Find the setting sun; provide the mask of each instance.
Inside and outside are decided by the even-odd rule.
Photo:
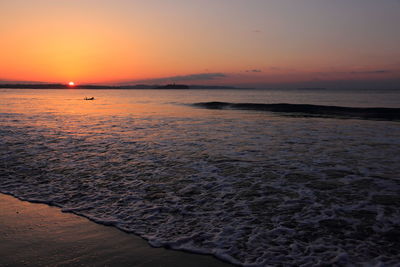
[[[72,87],[73,86],[75,86],[75,83],[71,81],[67,84]]]

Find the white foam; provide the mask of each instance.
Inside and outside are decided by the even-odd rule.
[[[0,143],[0,191],[31,201],[49,203],[107,225],[112,225],[126,231],[135,233],[148,240],[151,245],[211,254],[229,262],[247,266],[345,264],[392,265],[400,262],[399,246],[394,239],[398,233],[400,213],[398,204],[400,189],[398,176],[400,143],[400,130],[397,123],[360,121],[355,125],[350,121],[314,119],[274,119],[260,114],[242,117],[233,112],[230,118],[200,117],[195,119],[183,117],[151,117],[135,119],[129,116],[94,116],[90,118],[68,115],[38,115],[34,118],[25,115],[1,116]],[[65,128],[57,125],[57,121],[71,122],[75,127]]]

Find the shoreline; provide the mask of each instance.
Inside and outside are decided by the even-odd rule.
[[[44,204],[25,201],[8,194],[0,193],[0,266],[27,266],[34,265],[45,266],[52,265],[119,266],[123,265],[132,266],[206,266],[215,267],[234,266],[209,255],[204,255],[162,248],[153,248],[142,238],[133,234],[124,232],[114,227],[96,223],[84,217],[72,213],[62,212],[60,208]]]

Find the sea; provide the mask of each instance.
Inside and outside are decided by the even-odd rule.
[[[153,246],[213,255],[222,260],[242,266],[309,266],[335,265],[392,266],[400,263],[400,90],[260,90],[82,90],[76,89],[54,90],[0,89],[0,192],[12,195],[24,200],[58,206],[65,212],[71,212],[143,237]]]

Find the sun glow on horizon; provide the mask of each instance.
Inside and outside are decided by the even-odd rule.
[[[400,35],[397,34],[398,9],[393,7],[391,1],[376,1],[361,8],[356,1],[338,1],[329,8],[321,0],[311,4],[289,4],[283,1],[233,1],[230,8],[218,1],[161,1],[142,1],[139,8],[138,1],[98,1],[6,0],[0,2],[2,13],[0,35],[6,37],[1,40],[0,59],[0,81],[38,81],[61,84],[72,89],[88,84],[133,83],[162,83],[171,79],[179,83],[267,87],[279,84],[297,83],[293,87],[325,87],[325,83],[346,84],[362,80],[367,85],[373,80],[394,84],[400,77],[399,49]],[[303,28],[310,29],[306,34],[300,34],[296,26],[300,21]],[[344,19],[328,20],[323,19],[332,16],[337,11]],[[207,21],[200,15],[207,13]],[[148,17],[157,17],[161,20],[152,20]],[[337,41],[346,38],[346,42]]]

